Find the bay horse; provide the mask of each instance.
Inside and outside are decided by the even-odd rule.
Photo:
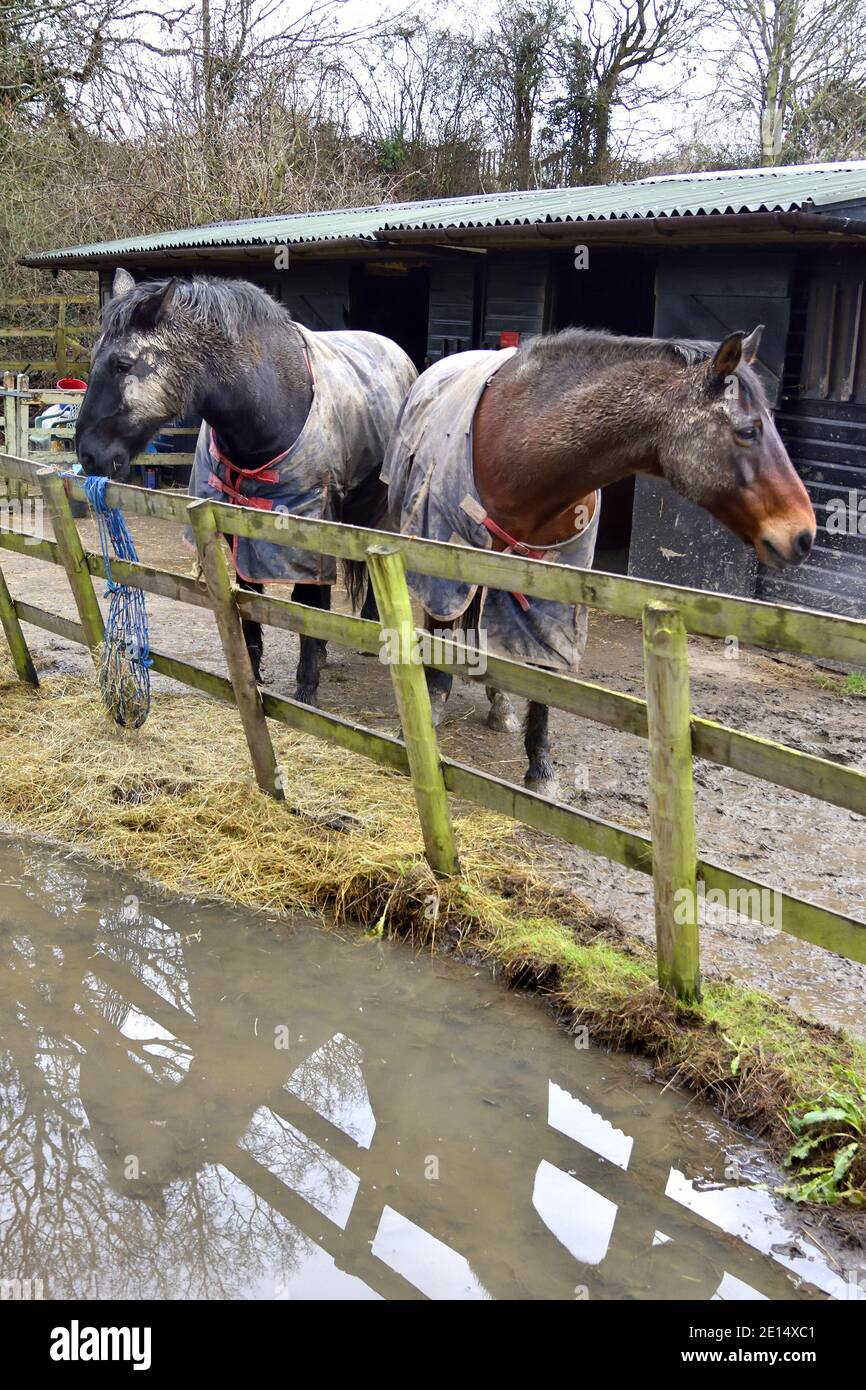
[[[137,284],[126,271],[118,270],[93,351],[91,372],[76,426],[76,451],[84,472],[127,482],[135,458],[166,422],[191,412],[203,417],[191,484],[194,496],[372,527],[382,523],[388,502],[379,475],[389,435],[416,372],[409,358],[392,340],[364,331],[313,332],[294,321],[287,309],[251,282],[196,276],[189,280],[163,279]],[[328,610],[337,562],[299,548],[234,537],[231,550],[240,585],[260,593],[265,582],[293,583],[293,600]],[[315,706],[325,642],[301,635],[295,699]],[[256,681],[261,680],[262,632],[260,624],[244,618],[243,629]],[[344,572],[353,608],[361,605],[367,566],[347,561]],[[375,602],[368,585],[362,615],[375,617]]]
[[[398,531],[587,567],[591,564],[602,487],[639,472],[665,479],[679,494],[706,509],[771,566],[798,565],[808,557],[817,530],[812,504],[776,429],[764,390],[753,367],[763,329],[750,333],[732,332],[720,343],[634,338],[578,329],[529,339],[516,350],[461,353],[445,358],[421,374],[407,397],[384,463],[392,524]],[[423,606],[427,631],[479,624],[491,650],[540,666],[576,671],[586,639],[585,609],[480,589],[474,585],[411,575],[410,582]],[[530,700],[524,727],[528,788],[550,797],[557,784],[549,754],[548,706]],[[426,667],[434,721],[440,718],[454,679],[450,674]],[[488,686],[491,728],[518,728],[508,697]]]

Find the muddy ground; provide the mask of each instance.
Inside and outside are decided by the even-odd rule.
[[[862,817],[700,760],[696,765],[699,851],[744,873],[836,909],[866,917],[866,824]],[[723,644],[695,638],[690,641],[692,705],[698,715],[866,770],[866,699],[842,694],[842,678],[809,662],[742,649],[737,660],[726,659]],[[703,925],[702,964],[705,975],[725,974],[766,990],[811,1018],[846,1026],[866,1037],[866,968],[762,925],[735,918]],[[562,800],[634,829],[649,831],[644,741],[553,710],[552,745]],[[557,841],[553,846],[561,879],[604,912],[610,912],[646,941],[654,939],[651,880]],[[493,733],[485,725],[488,704],[481,690],[456,682],[439,735],[444,753],[520,783],[525,767],[520,734]],[[394,731],[395,711],[387,667],[368,657],[332,647],[320,688],[322,706],[373,727]],[[636,622],[592,612],[582,676],[628,693],[643,694],[641,636]],[[152,646],[221,672],[224,665],[212,616],[207,611],[147,596]],[[77,616],[63,571],[30,558],[3,552],[2,565],[13,594],[70,617]],[[143,561],[188,573],[191,561],[173,524],[135,518],[132,527]],[[268,686],[291,695],[298,646],[294,635],[269,630],[262,673]],[[90,667],[82,649],[29,626],[27,638],[41,666],[85,673]],[[86,546],[97,549],[93,523],[79,523]],[[540,838],[530,830],[521,833],[529,847]],[[156,687],[173,684],[157,677]],[[215,732],[222,711],[215,709]]]

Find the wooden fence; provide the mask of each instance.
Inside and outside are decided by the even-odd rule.
[[[284,792],[267,724],[270,718],[411,776],[429,863],[438,874],[459,873],[459,857],[448,806],[448,792],[653,877],[660,984],[684,1000],[699,996],[699,894],[711,890],[744,915],[866,964],[866,922],[805,900],[700,856],[696,848],[692,762],[695,755],[866,816],[866,773],[690,714],[687,632],[866,665],[866,621],[715,594],[332,523],[202,501],[182,495],[113,484],[106,489],[107,502],[133,515],[157,517],[193,527],[205,582],[141,564],[112,562],[113,577],[149,593],[213,610],[225,654],[229,679],[165,653],[153,652],[155,671],[239,708],[259,787],[278,799]],[[486,653],[486,663],[460,643],[442,640],[426,659],[433,666],[649,739],[650,837],[541,796],[477,769],[439,755],[406,580],[406,569],[596,608],[644,622],[646,699]],[[373,654],[381,654],[383,631],[393,638],[391,672],[405,738],[394,738],[256,686],[242,635],[242,617]],[[38,682],[21,625],[30,623],[98,651],[104,625],[91,580],[106,575],[102,556],[83,551],[68,498],[85,499],[83,483],[7,454],[0,456],[0,477],[40,488],[56,539],[25,536],[10,525],[0,528],[0,547],[65,566],[81,620],[75,623],[10,594],[0,572],[0,616],[21,681]],[[314,609],[286,599],[244,592],[232,582],[220,536],[244,536],[367,563],[379,606],[380,622]]]
[[[15,310],[25,310],[30,314],[34,308],[53,311],[54,323],[52,327],[4,323],[0,327],[0,344],[10,341],[22,342],[50,340],[53,352],[53,358],[39,360],[2,358],[2,369],[15,372],[21,371],[44,372],[59,378],[71,375],[79,376],[89,368],[89,346],[82,342],[79,334],[90,340],[99,332],[98,324],[70,321],[68,311],[71,306],[92,308],[95,316],[98,312],[98,295],[65,295],[60,294],[31,297],[0,297],[0,310],[10,310],[13,317]]]
[[[74,443],[75,421],[52,423],[48,426],[37,428],[31,420],[31,411],[42,411],[54,404],[81,405],[83,392],[46,388],[31,388],[28,374],[8,372],[3,373],[3,383],[0,398],[3,402],[2,424],[7,452],[21,458],[41,455],[45,463],[71,463],[75,461]],[[137,468],[191,468],[194,456],[191,452],[140,453],[133,462]],[[160,436],[188,436],[192,431],[187,427],[166,427],[159,431]]]

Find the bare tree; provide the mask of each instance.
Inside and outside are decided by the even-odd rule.
[[[422,16],[410,22],[403,21],[364,44],[351,58],[347,70],[354,85],[355,104],[365,139],[374,151],[382,175],[394,179],[394,191],[404,198],[465,192],[476,184],[478,172],[478,155],[483,138],[480,108],[479,47],[468,32],[443,30]]]
[[[589,134],[591,161],[586,173],[592,181],[603,182],[611,176],[612,122],[617,109],[632,113],[638,106],[671,94],[669,90],[660,90],[658,72],[664,66],[685,55],[690,48],[699,24],[697,5],[686,0],[604,0],[604,4],[590,5],[586,17],[585,44],[589,54],[593,94]]]
[[[538,125],[545,99],[550,95],[556,39],[564,23],[564,11],[560,0],[501,0],[492,25],[483,42],[485,56],[483,74],[487,110],[502,151],[502,181],[506,186],[526,188],[535,184],[533,156]]]
[[[734,40],[721,64],[719,89],[731,109],[750,114],[758,126],[761,164],[770,165],[783,162],[792,130],[796,148],[797,132],[810,122],[805,112],[811,108],[814,113],[832,103],[832,93],[858,92],[866,78],[866,54],[863,42],[866,7],[863,0],[724,0],[717,13],[718,22]]]

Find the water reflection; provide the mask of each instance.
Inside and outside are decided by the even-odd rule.
[[[617,1205],[588,1186],[545,1160],[540,1163],[536,1173],[533,1195],[533,1205],[544,1223],[577,1260],[588,1265],[600,1265],[607,1254],[618,1210]]]
[[[574,1298],[785,1298],[851,1295],[847,1269],[826,1259],[767,1194],[718,1183],[733,1136],[686,1099],[646,1084],[627,1060],[571,1048],[536,1001],[504,993],[484,975],[379,943],[354,944],[307,925],[270,932],[262,922],[215,906],[139,897],[117,876],[81,867],[53,850],[0,843],[0,1280],[41,1278],[47,1297],[208,1298]]]

